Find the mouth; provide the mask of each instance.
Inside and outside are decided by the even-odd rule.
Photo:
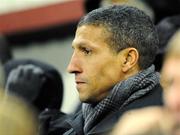
[[[86,82],[80,81],[75,81],[77,85],[78,84],[84,84]]]
[[[81,80],[76,79],[75,81],[77,89],[78,88],[79,88],[83,86],[85,83],[86,85],[86,82]]]
[[[82,87],[83,89],[86,83],[81,81],[76,81],[76,88],[78,91],[79,92],[83,91],[82,90]]]
[[[76,87],[78,88],[84,86],[82,85],[86,84],[86,82],[83,78],[78,75],[76,75],[75,78]]]

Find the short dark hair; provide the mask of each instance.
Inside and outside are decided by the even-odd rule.
[[[105,29],[109,34],[107,41],[108,45],[117,52],[129,47],[133,47],[137,49],[140,55],[138,63],[141,69],[144,69],[150,66],[153,62],[155,58],[156,52],[158,48],[158,44],[159,42],[157,32],[155,27],[149,16],[147,15],[142,11],[134,7],[132,7],[124,5],[115,5],[111,6],[97,9],[90,12],[79,21],[78,27],[79,27],[83,25],[91,25],[100,27],[104,27]]]

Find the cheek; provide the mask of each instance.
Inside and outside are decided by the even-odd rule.
[[[113,71],[112,67],[110,71],[109,67],[105,64],[99,64],[101,65],[96,65],[96,66],[93,72],[92,71],[92,76],[95,80],[100,81],[105,80],[110,77],[111,73],[112,69]]]
[[[90,86],[88,86],[92,88],[90,89],[102,89],[102,87],[106,87],[104,86],[108,84],[106,83],[111,83],[112,79],[110,77],[109,73],[107,71],[105,66],[103,65],[96,64],[98,65],[94,65],[92,70],[88,72],[86,72],[88,77],[88,81]],[[90,66],[89,68],[91,68]]]
[[[92,62],[92,60],[88,65],[87,63],[86,68],[87,70],[85,71],[87,76],[89,77],[89,81],[92,81],[89,83],[96,85],[103,85],[101,84],[105,83],[109,85],[113,85],[113,84],[118,82],[119,80],[120,82],[120,76],[121,78],[120,73],[121,75],[120,70],[121,72],[120,67],[115,60],[111,59],[105,59],[95,58],[97,59]]]
[[[108,66],[106,65],[105,64],[103,68],[99,67],[95,69],[94,73],[92,74],[93,76],[92,75],[93,80],[93,84],[95,84],[98,88],[98,86],[103,88],[104,90],[106,86],[108,88],[109,88],[113,86],[115,84],[120,81],[119,75],[117,74],[119,74],[119,70],[116,70],[113,66],[112,68],[109,64]]]

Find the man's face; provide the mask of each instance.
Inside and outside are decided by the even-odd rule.
[[[164,97],[165,103],[168,108],[172,113],[175,119],[179,122],[180,122],[180,59],[176,57],[169,57],[165,62],[162,71],[162,80],[161,78],[162,85],[164,89]]]
[[[72,44],[72,47],[74,50],[71,60],[68,66],[68,72],[76,74],[75,75],[75,77],[76,87],[79,93],[80,100],[83,102],[97,102],[101,100],[108,95],[110,88],[113,86],[123,78],[123,75],[121,71],[121,53],[117,54],[110,49],[107,44],[104,38],[108,36],[105,33],[104,28],[100,27],[96,27],[91,25],[83,25],[77,29],[75,37]]]

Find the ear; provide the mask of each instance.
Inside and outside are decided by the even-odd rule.
[[[129,71],[131,69],[137,65],[139,57],[139,54],[136,48],[127,48],[123,50],[124,52],[124,57],[123,61],[122,70],[124,73]]]

